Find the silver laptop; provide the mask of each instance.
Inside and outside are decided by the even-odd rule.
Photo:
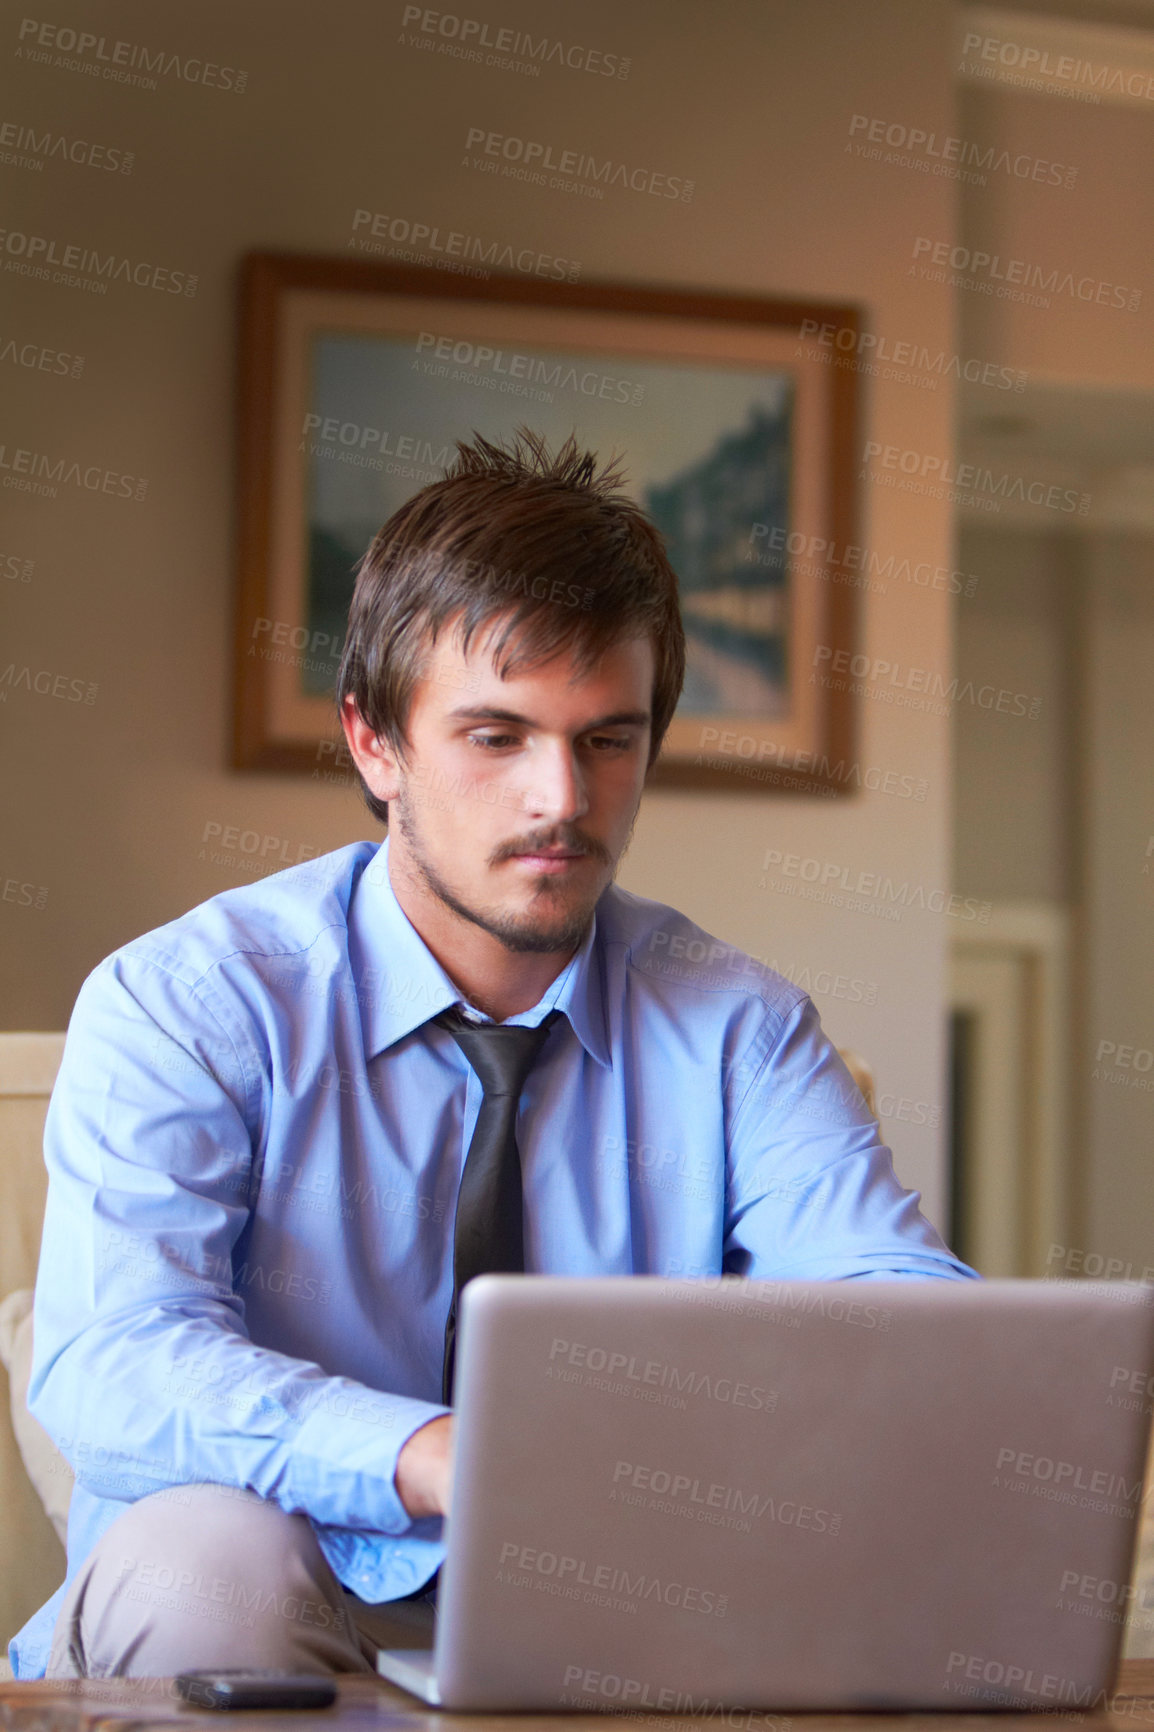
[[[787,1283],[617,1278],[481,1277],[463,1293],[454,1491],[432,1651],[379,1652],[379,1672],[429,1702],[449,1709],[708,1712],[720,1706],[796,1710],[1082,1710],[1100,1703],[1116,1669],[1143,1487],[1154,1365],[1154,1289],[1136,1284],[932,1281]]]

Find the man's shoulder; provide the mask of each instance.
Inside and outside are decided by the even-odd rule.
[[[623,949],[625,970],[632,976],[675,994],[682,992],[700,1000],[705,995],[730,995],[739,1000],[757,999],[783,1019],[807,998],[805,991],[760,959],[706,931],[684,913],[668,905],[630,892],[615,884],[608,889],[598,906],[598,920],[606,945]]]
[[[349,903],[357,881],[378,850],[377,842],[357,842],[265,877],[256,882],[223,891],[171,921],[128,942],[104,960],[103,968],[140,965],[157,967],[192,986],[228,961],[298,955],[314,946],[321,935],[333,927],[347,928]]]

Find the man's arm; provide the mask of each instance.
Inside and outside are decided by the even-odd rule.
[[[30,1408],[68,1456],[81,1483],[94,1495],[131,1500],[170,1484],[206,1481],[243,1486],[321,1524],[392,1535],[411,1532],[413,1517],[435,1513],[446,1500],[444,1406],[378,1390],[309,1361],[253,1344],[245,1329],[243,1299],[233,1290],[231,1252],[246,1222],[260,1094],[258,1069],[228,1027],[228,1007],[187,986],[154,962],[120,956],[100,967],[80,992],[46,1126],[45,1151],[50,1181],[37,1285]],[[428,1469],[426,1440],[395,1483],[399,1455],[410,1438],[431,1432],[436,1445]]]
[[[816,1009],[808,998],[795,1007],[758,1053],[738,1064],[726,1081],[731,1114],[728,1130],[729,1167],[724,1262],[725,1271],[760,1279],[898,1278],[903,1277],[974,1278],[974,1272],[952,1254],[918,1208],[919,1196],[900,1187],[878,1128],[842,1060],[822,1030]]]

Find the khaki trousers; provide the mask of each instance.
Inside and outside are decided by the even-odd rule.
[[[374,1673],[377,1647],[432,1647],[433,1607],[422,1600],[369,1605],[343,1588],[321,1551],[307,1517],[288,1514],[250,1491],[215,1484],[192,1484],[157,1492],[130,1505],[106,1530],[70,1584],[55,1627],[46,1677],[169,1677],[178,1672],[214,1668]]]

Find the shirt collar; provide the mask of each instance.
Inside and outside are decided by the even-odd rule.
[[[462,1000],[461,994],[399,906],[389,878],[387,837],[370,861],[353,889],[348,916],[350,955],[359,998],[366,1055],[370,1060],[437,1014]],[[581,947],[547,989],[538,1004],[510,1021],[535,1025],[550,1008],[563,1011],[587,1053],[605,1068],[611,1068],[603,990],[604,974],[596,913]]]

